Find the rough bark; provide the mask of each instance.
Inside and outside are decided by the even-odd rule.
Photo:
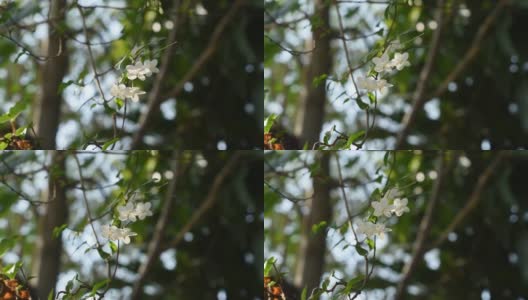
[[[330,1],[322,0],[315,0],[315,15],[317,22],[312,25],[312,38],[314,46],[310,62],[307,68],[305,83],[305,95],[301,100],[300,108],[297,115],[295,130],[295,134],[300,137],[301,143],[307,143],[311,146],[318,141],[324,120],[325,113],[326,93],[326,85],[324,80],[317,85],[314,85],[314,80],[325,74],[329,74],[332,66],[332,57],[330,49],[331,35],[329,17]]]
[[[323,153],[319,156],[320,168],[320,173],[315,177],[313,182],[314,196],[311,200],[309,213],[305,218],[303,222],[303,233],[301,239],[300,250],[295,277],[295,285],[301,289],[306,287],[309,295],[314,287],[319,286],[320,280],[323,273],[325,264],[326,242],[326,231],[322,230],[315,234],[312,231],[312,226],[318,224],[323,221],[330,223],[332,214],[332,205],[330,201],[330,192],[331,188],[329,184],[329,161],[330,157],[329,153]]]
[[[44,213],[40,218],[40,228],[38,243],[38,261],[36,265],[37,269],[33,274],[37,274],[37,288],[39,299],[48,299],[48,295],[55,287],[60,270],[61,265],[62,243],[61,235],[55,238],[53,232],[55,228],[67,223],[68,213],[68,209],[65,186],[65,162],[66,152],[53,152],[53,162],[50,171],[48,183],[48,197],[46,205],[42,206],[46,209]]]
[[[60,29],[64,25],[66,9],[66,0],[52,0],[50,3],[50,9],[49,18],[56,21],[51,22],[48,30],[47,59],[42,68],[42,78],[39,96],[34,121],[36,125],[35,130],[37,135],[38,143],[41,149],[52,150],[56,148],[56,135],[60,119],[60,110],[62,101],[62,97],[59,93],[59,87],[67,70],[68,60],[66,48],[66,41]]]

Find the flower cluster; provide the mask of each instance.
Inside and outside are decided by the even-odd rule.
[[[139,102],[139,95],[145,94],[146,92],[139,89],[140,88],[134,87],[128,87],[124,85],[126,84],[117,84],[117,83],[112,86],[111,91],[111,95],[118,98],[123,99],[129,98],[130,99],[135,102]]]
[[[118,215],[118,219],[121,221],[127,221],[134,222],[138,220],[144,220],[148,216],[152,216],[151,203],[139,203],[135,204],[130,201],[125,205],[117,207]],[[130,244],[130,236],[136,236],[137,234],[133,232],[128,228],[120,228],[113,225],[102,225],[102,236],[107,239],[113,241],[121,241],[126,244]]]
[[[372,215],[376,217],[380,217],[384,216],[388,218],[394,214],[399,217],[403,215],[403,213],[411,211],[407,208],[408,201],[406,198],[402,198],[400,193],[397,189],[393,188],[386,192],[384,196],[379,201],[375,201],[371,204],[374,210]],[[380,222],[378,218],[378,223],[373,223],[361,220],[357,223],[357,231],[359,234],[363,234],[370,238],[376,235],[383,239],[385,232],[390,232],[391,228],[386,228],[385,224]]]
[[[125,206],[121,206],[117,208],[119,215],[119,221],[129,221],[134,222],[139,219],[140,220],[144,220],[148,216],[152,216],[151,207],[151,203],[137,203],[135,206],[133,202],[128,202]]]
[[[129,80],[133,80],[138,79],[143,81],[154,73],[158,73],[160,71],[157,67],[157,60],[156,59],[152,60],[145,60],[144,62],[138,61],[135,64],[126,66],[126,76]],[[135,102],[139,101],[139,96],[147,92],[141,90],[137,87],[129,87],[122,83],[121,81],[114,83],[111,89],[111,95],[117,98],[124,99],[130,99]]]
[[[384,79],[380,78],[383,74],[391,72],[394,70],[400,71],[407,66],[411,66],[408,60],[409,56],[408,52],[401,53],[396,51],[401,49],[402,46],[398,40],[389,45],[383,54],[379,57],[375,57],[372,61],[374,64],[374,71],[377,73],[375,77],[358,77],[357,82],[358,89],[363,89],[372,92],[379,91],[383,94],[389,87],[393,86]],[[394,54],[391,60],[390,56],[393,52]]]
[[[147,78],[146,77],[150,76],[154,73],[159,73],[159,69],[155,66],[157,66],[157,60],[153,59],[155,60],[145,60],[143,64],[141,61],[137,61],[135,65],[130,65],[126,66],[127,74],[127,78],[131,80],[139,79],[143,81]]]
[[[125,243],[125,244],[129,244],[131,240],[130,239],[131,236],[136,236],[137,234],[133,232],[128,228],[119,228],[113,225],[103,225],[102,228],[102,233],[103,237],[109,240],[116,241],[121,241]]]

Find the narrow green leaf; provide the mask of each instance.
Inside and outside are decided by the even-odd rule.
[[[16,240],[13,238],[7,238],[9,239],[4,239],[0,240],[0,257],[2,257],[5,253],[13,248],[16,244]]]
[[[59,227],[55,227],[53,231],[53,236],[54,238],[58,238],[59,235],[67,228],[68,224],[64,224]]]
[[[106,279],[104,280],[99,282],[94,285],[92,289],[90,295],[89,293],[89,297],[92,297],[96,295],[97,291],[107,285],[110,281],[110,279]]]
[[[272,268],[276,261],[277,260],[273,257],[271,257],[267,259],[264,264],[264,276],[268,276]]]
[[[361,110],[365,110],[369,108],[369,105],[362,101],[361,97],[358,97],[355,99],[357,104]]]
[[[265,121],[264,133],[266,134],[269,133],[269,132],[275,121],[278,115],[272,114],[266,118]]]
[[[119,137],[116,137],[104,143],[103,147],[102,148],[103,151],[108,149],[108,148],[114,144],[118,141],[119,141]]]
[[[6,114],[0,116],[0,123],[4,123],[14,119],[23,111],[25,110],[28,105],[31,101],[31,98],[27,97],[26,97],[19,101],[12,107],[10,109]]]
[[[365,131],[363,130],[360,131],[355,133],[351,135],[350,135],[344,148],[348,149],[350,148],[352,144],[365,135]]]
[[[356,251],[359,255],[364,256],[364,257],[368,255],[368,251],[362,248],[360,244],[358,242],[355,247]]]

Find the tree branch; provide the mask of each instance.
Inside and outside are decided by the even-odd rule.
[[[242,156],[243,152],[237,151],[230,159],[225,165],[221,171],[217,174],[209,191],[205,199],[202,203],[200,207],[195,211],[189,220],[180,230],[176,235],[174,239],[170,243],[169,248],[176,248],[183,239],[184,235],[191,230],[194,226],[202,217],[202,216],[212,208],[216,202],[221,188],[228,177],[233,171],[238,162]]]
[[[396,140],[395,149],[402,149],[408,135],[411,127],[426,101],[425,92],[431,76],[440,46],[440,40],[445,27],[444,20],[445,13],[444,4],[445,0],[438,0],[437,3],[436,20],[438,27],[436,31],[434,31],[430,46],[429,47],[429,53],[424,66],[421,71],[417,85],[417,87],[413,95],[413,104],[412,109],[405,114],[402,121],[402,128]]]
[[[198,72],[202,69],[211,58],[216,51],[220,42],[221,37],[227,26],[236,14],[239,9],[246,0],[236,0],[227,13],[220,21],[216,27],[207,46],[192,67],[176,85],[173,89],[168,92],[168,97],[177,97],[183,89],[185,83],[186,83],[196,76]],[[164,99],[160,94],[161,86],[164,82],[163,77],[164,79],[170,60],[171,52],[171,46],[166,51],[164,59],[164,65],[157,76],[155,88],[149,97],[147,111],[141,115],[139,122],[139,126],[134,136],[130,149],[137,149],[140,147],[148,125]],[[174,27],[170,34],[170,38],[175,39],[177,25]]]
[[[473,61],[480,50],[483,41],[492,24],[493,24],[504,7],[509,4],[510,0],[500,0],[496,7],[488,16],[480,26],[470,47],[464,56],[453,70],[433,93],[429,96],[425,95],[426,81],[428,81],[431,71],[427,74],[423,74],[427,68],[427,62],[422,71],[414,99],[414,104],[412,108],[404,117],[402,121],[403,128],[397,138],[395,149],[402,149],[411,127],[415,121],[418,113],[426,102],[431,99],[441,96],[447,89],[449,83],[457,79],[462,73]],[[428,61],[434,62],[433,51],[437,52],[438,43],[434,48],[433,46],[435,38],[434,36],[431,46],[431,50]],[[444,27],[438,20],[439,26],[436,35]],[[424,81],[422,75],[428,75]],[[439,10],[443,11],[440,5]]]
[[[412,258],[404,267],[402,273],[402,277],[398,285],[394,300],[400,300],[405,298],[405,291],[412,275],[419,263],[420,263],[426,248],[425,242],[431,227],[433,218],[433,214],[439,200],[444,179],[447,172],[446,164],[444,155],[444,152],[441,152],[437,169],[438,178],[434,184],[429,202],[424,215],[422,218],[417,235],[416,240],[413,246],[413,254]]]
[[[509,0],[501,0],[480,26],[474,38],[470,47],[457,65],[440,85],[433,93],[428,99],[439,97],[447,90],[448,85],[459,77],[462,73],[473,61],[476,57],[481,48],[481,45],[486,35],[502,10],[508,3],[509,5]]]
[[[179,156],[182,154],[178,152],[174,154],[172,171],[175,175],[171,181],[167,191],[164,204],[161,210],[161,214],[154,231],[153,237],[148,246],[147,258],[139,268],[138,273],[138,277],[134,284],[131,299],[133,300],[140,299],[142,295],[142,288],[148,274],[151,270],[155,262],[157,262],[159,254],[161,251],[161,244],[164,238],[167,226],[171,218],[171,214],[176,201],[176,188],[180,179],[187,171],[191,164],[192,160],[187,163],[184,168],[180,168],[177,162],[179,161]]]
[[[501,164],[504,159],[509,156],[510,152],[505,151],[501,151],[490,164],[486,169],[480,176],[477,181],[477,183],[466,204],[459,212],[452,221],[446,228],[436,241],[430,245],[429,249],[435,248],[442,244],[447,238],[449,234],[455,230],[477,206],[480,201],[482,192],[493,175]]]

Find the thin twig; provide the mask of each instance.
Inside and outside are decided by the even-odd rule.
[[[105,102],[107,102],[100,82],[94,57],[90,43],[87,43],[86,45],[89,55],[89,57],[92,69],[94,73],[94,77],[96,81],[96,84],[100,94],[104,101]],[[85,16],[83,10],[81,6],[77,4],[77,7],[81,16],[81,19],[84,33],[86,41],[90,40],[86,24]]]
[[[466,204],[458,213],[453,220],[440,235],[428,248],[431,249],[438,247],[447,239],[448,235],[461,225],[468,216],[478,205],[482,197],[481,196],[487,184],[498,168],[504,160],[509,156],[510,152],[504,151],[498,152],[498,154],[490,164],[479,177],[475,186]]]
[[[437,5],[436,17],[435,17],[438,27],[436,31],[434,31],[429,50],[429,55],[428,55],[424,66],[421,71],[417,85],[417,87],[413,95],[413,106],[404,116],[402,122],[402,128],[396,139],[395,149],[400,149],[403,147],[411,127],[425,103],[426,99],[425,94],[429,80],[432,74],[437,55],[440,47],[440,40],[445,27],[444,21],[445,9],[443,8],[445,0],[438,0]]]
[[[232,5],[229,11],[224,16],[217,25],[208,44],[191,68],[167,95],[170,97],[177,97],[181,92],[185,84],[193,79],[198,73],[209,61],[218,48],[222,35],[227,27],[245,1],[246,0],[237,0]],[[130,149],[138,149],[140,146],[147,129],[147,127],[159,107],[165,98],[160,95],[158,95],[155,99],[153,95],[149,100],[148,107],[144,114],[141,115],[138,128],[133,137]],[[169,47],[166,52],[171,52]]]
[[[192,163],[191,162],[187,163],[184,167],[180,167],[178,163],[182,152],[175,152],[172,162],[173,163],[172,170],[175,175],[171,181],[166,193],[165,202],[161,211],[161,214],[154,231],[152,240],[149,242],[147,254],[147,259],[140,265],[138,272],[138,276],[134,284],[132,291],[131,299],[139,299],[141,296],[141,290],[149,272],[150,272],[156,261],[158,260],[161,249],[161,244],[165,237],[165,232],[171,218],[173,208],[176,202],[176,190],[179,182],[183,174],[186,174],[189,167]]]
[[[426,241],[430,231],[433,219],[433,214],[438,203],[441,194],[441,190],[446,173],[446,164],[443,150],[440,154],[437,170],[438,177],[434,184],[427,208],[421,221],[415,242],[413,246],[413,254],[412,258],[404,267],[402,273],[402,278],[400,279],[394,299],[397,300],[405,299],[405,291],[408,284],[413,273],[420,262],[426,247]]]
[[[212,208],[218,199],[219,193],[225,182],[234,170],[239,161],[242,157],[243,152],[237,151],[224,166],[222,170],[218,173],[214,179],[213,183],[205,199],[197,210],[193,214],[190,218],[188,222],[182,227],[175,237],[170,243],[169,248],[176,248],[180,243],[183,239],[186,233],[190,231],[194,226],[202,217],[202,216]]]

